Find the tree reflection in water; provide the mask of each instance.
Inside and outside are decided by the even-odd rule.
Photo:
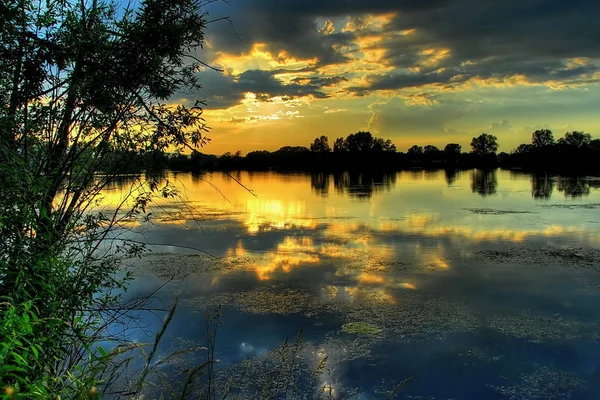
[[[346,193],[353,197],[361,199],[369,199],[372,195],[382,191],[388,191],[393,188],[396,182],[396,173],[364,173],[345,172],[334,174],[334,183],[337,193]]]
[[[454,169],[445,169],[444,171],[445,175],[445,179],[448,186],[452,186],[455,182],[457,179],[459,175],[458,170]]]
[[[471,175],[471,188],[473,193],[477,193],[484,197],[496,194],[498,184],[496,170],[474,170]]]
[[[330,180],[330,175],[326,173],[319,173],[313,172],[311,175],[311,186],[314,192],[322,196],[326,196],[329,194]]]
[[[552,177],[551,177],[546,174],[535,174],[535,173],[531,175],[531,190],[532,196],[536,199],[545,200],[550,199],[554,190],[555,183]]]
[[[576,198],[590,195],[591,189],[596,189],[600,188],[600,179],[597,179],[585,177],[563,177],[558,180],[557,187],[559,191],[564,193],[565,197]]]

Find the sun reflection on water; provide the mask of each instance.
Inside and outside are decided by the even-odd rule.
[[[210,229],[210,221],[227,221],[229,225],[243,228],[235,242],[220,250],[227,260],[242,260],[221,274],[250,271],[261,281],[276,281],[280,278],[308,268],[333,268],[328,279],[343,280],[344,284],[324,285],[328,298],[357,298],[366,294],[392,304],[395,290],[416,290],[421,287],[418,279],[407,279],[406,271],[417,271],[421,274],[442,273],[453,270],[448,253],[466,254],[473,248],[495,243],[518,244],[533,240],[559,240],[568,236],[583,242],[600,244],[600,232],[583,219],[559,219],[552,210],[541,208],[528,197],[515,200],[494,195],[482,197],[470,191],[472,174],[458,174],[448,187],[444,173],[405,172],[384,180],[389,183],[387,191],[372,191],[371,197],[353,197],[356,191],[350,187],[326,196],[313,190],[314,179],[309,175],[250,174],[242,172],[235,178],[249,184],[257,198],[224,175],[212,174],[200,180],[181,173],[172,179],[185,195],[185,201],[175,202],[159,198],[153,199],[154,224],[168,231]],[[521,179],[500,171],[497,175],[498,191],[509,190],[515,195],[530,196],[529,177]],[[105,204],[117,204],[130,192],[116,185],[104,194]],[[207,220],[206,226],[192,226],[191,221]],[[365,185],[364,180],[353,181],[348,175],[349,184]],[[209,181],[223,192],[218,193],[204,181]],[[126,222],[130,225],[144,223],[140,220]]]

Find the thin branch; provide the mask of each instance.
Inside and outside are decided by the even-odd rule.
[[[154,243],[138,241],[131,239],[117,239],[125,242],[129,242],[131,243],[152,246],[173,247],[183,249],[193,250],[206,255],[216,260],[220,260],[224,258],[212,254],[208,252],[195,247],[165,243]]]
[[[225,20],[226,21],[228,21],[236,36],[240,42],[243,42],[242,38],[240,36],[237,31],[233,22],[230,17],[222,17],[213,20],[207,21],[206,24],[207,25],[211,23],[217,22]]]
[[[256,198],[258,198],[258,195],[255,194],[254,191],[245,186],[244,184],[237,179],[232,176],[229,172],[225,172],[225,174],[237,183],[251,194]]]
[[[212,66],[206,63],[194,56],[190,54],[187,54],[183,56],[188,57],[193,59],[193,60],[210,69],[220,73],[224,72],[224,70],[217,67]]]

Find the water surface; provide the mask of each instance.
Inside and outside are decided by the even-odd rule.
[[[274,352],[287,339],[292,343],[302,328],[302,343],[295,357],[294,384],[306,398],[315,398],[320,387],[332,398],[485,399],[592,399],[600,397],[600,308],[600,179],[591,177],[554,177],[509,171],[466,171],[404,172],[396,174],[317,174],[271,173],[202,174],[170,173],[169,181],[179,188],[183,201],[159,199],[153,204],[150,222],[132,222],[128,237],[149,242],[153,254],[130,264],[137,277],[129,296],[152,291],[171,276],[176,278],[156,295],[168,305],[177,296],[180,304],[161,349],[164,354],[192,343],[203,344],[206,334],[205,311],[222,305],[216,350],[218,374],[234,378],[234,392],[259,390],[282,373]],[[146,315],[144,327],[129,331],[129,337],[145,342],[161,322]],[[128,179],[108,189],[105,199],[109,205],[124,195]],[[327,367],[317,375],[311,374],[327,356]],[[348,327],[368,327],[370,332],[355,332]],[[393,388],[407,379],[412,379],[394,393]],[[178,376],[176,366],[167,373]]]

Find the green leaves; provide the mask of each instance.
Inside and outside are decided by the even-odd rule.
[[[172,198],[179,194],[168,184],[162,188],[153,176],[137,198],[130,213],[119,210],[112,214],[95,213],[102,190],[124,167],[122,160],[109,158],[120,151],[130,155],[150,154],[160,160],[168,150],[201,147],[209,141],[201,103],[175,106],[167,104],[170,97],[184,89],[199,88],[196,73],[202,61],[189,57],[189,50],[203,45],[205,20],[199,0],[143,0],[129,6],[107,0],[84,2],[72,0],[7,0],[0,3],[0,216],[0,385],[8,384],[24,397],[52,398],[61,393],[88,395],[111,354],[103,349],[91,350],[93,344],[103,337],[106,323],[101,317],[115,303],[117,290],[124,288],[130,277],[121,278],[115,275],[121,257],[139,255],[145,249],[139,242],[104,246],[111,230],[137,213],[146,213],[154,195]]]

